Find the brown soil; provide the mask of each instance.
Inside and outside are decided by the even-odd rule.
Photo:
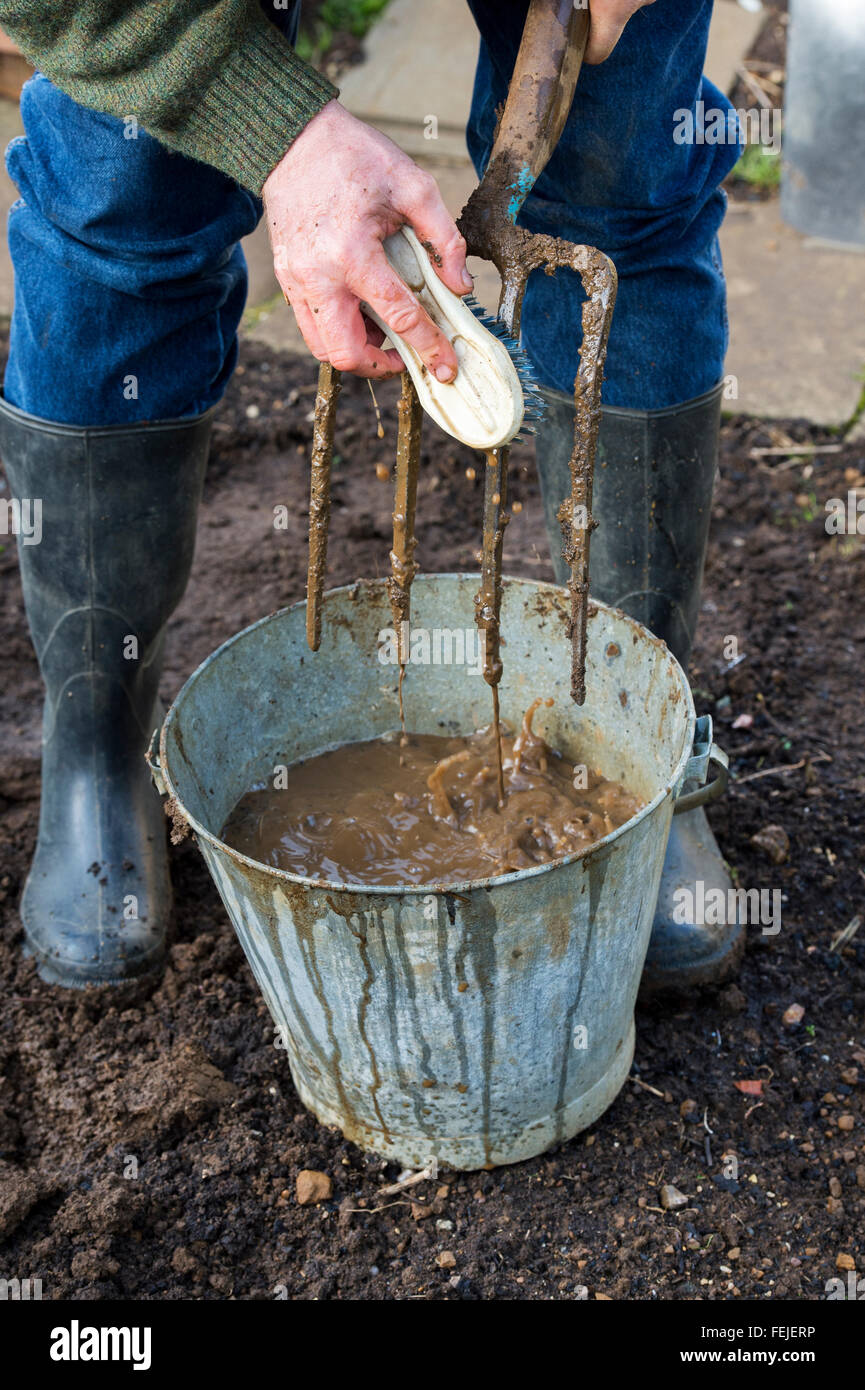
[[[178,908],[167,970],[159,984],[80,993],[45,986],[23,956],[16,907],[35,837],[38,801],[39,679],[22,612],[14,547],[3,550],[0,661],[0,1232],[2,1273],[42,1278],[44,1298],[298,1298],[572,1299],[580,1289],[618,1299],[821,1298],[842,1253],[865,1271],[865,929],[837,951],[831,942],[863,906],[861,723],[865,539],[825,534],[823,503],[865,482],[862,444],[806,460],[752,459],[748,450],[778,442],[778,431],[738,417],[726,423],[700,636],[692,672],[699,709],[713,711],[739,781],[710,816],[741,885],[784,890],[784,924],[776,938],[752,930],[740,980],[720,993],[639,1010],[635,1077],[592,1131],[554,1152],[518,1167],[424,1183],[401,1199],[377,1194],[397,1173],[320,1126],[301,1107],[263,1004],[196,848],[189,841],[171,850]],[[217,429],[191,586],[172,626],[163,692],[169,700],[198,661],[238,628],[303,594],[313,364],[247,346]],[[347,379],[339,410],[330,583],[386,572],[391,489],[376,480],[375,463],[394,457],[395,385],[379,390],[388,436],[379,442],[366,384]],[[475,567],[481,520],[481,480],[464,477],[475,459],[429,428],[424,452],[418,508],[419,560],[425,568]],[[528,446],[516,452],[513,496],[524,505],[507,530],[506,572],[549,578],[539,498]],[[330,1175],[333,1195],[318,1205],[298,1205],[294,1183],[303,1169]],[[784,827],[790,857],[778,866],[750,838],[768,823]],[[679,1210],[662,1210],[661,1186],[673,1183],[688,1199]],[[272,508],[288,504],[290,530],[274,530]],[[734,635],[744,659],[733,666],[725,642]],[[800,1024],[784,1024],[791,1004],[805,1008]],[[741,1081],[762,1082],[759,1096],[736,1089]],[[738,1178],[722,1160],[730,1151],[738,1157]],[[791,424],[792,438],[808,440],[808,428]]]

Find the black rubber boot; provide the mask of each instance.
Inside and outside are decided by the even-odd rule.
[[[38,844],[19,908],[28,941],[43,979],[67,985],[118,982],[154,969],[161,963],[171,902],[164,815],[143,755],[155,724],[165,625],[184,592],[193,556],[197,510],[203,484],[211,425],[210,415],[122,428],[82,428],[45,422],[0,401],[0,449],[12,496],[41,505],[41,537],[33,544],[19,534],[19,555],[26,610],[46,690],[43,724],[42,784]]]
[[[716,464],[722,386],[679,406],[653,411],[604,408],[598,446],[592,511],[599,524],[590,541],[590,586],[592,595],[627,612],[665,641],[686,672],[698,616]],[[696,897],[695,882],[726,891],[733,885],[702,807],[674,816],[642,984],[642,994],[719,983],[737,970],[745,941],[741,924],[704,925],[674,921],[675,890],[687,887]],[[561,553],[561,531],[555,512],[570,491],[569,462],[574,439],[573,398],[544,389],[547,412],[537,431],[536,450],[548,533],[558,582],[565,583],[568,575]]]

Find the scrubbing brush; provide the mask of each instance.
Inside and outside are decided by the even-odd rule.
[[[470,447],[483,451],[505,446],[522,433],[531,433],[544,408],[525,353],[499,320],[488,314],[471,295],[461,298],[448,289],[439,278],[426,250],[410,227],[403,227],[383,242],[388,261],[452,345],[457,358],[458,373],[453,383],[440,383],[427,369],[416,350],[364,303],[364,312],[385,332],[408,369],[423,408],[443,430]]]

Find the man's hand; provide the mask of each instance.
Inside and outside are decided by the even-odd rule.
[[[599,64],[609,57],[616,45],[628,21],[637,10],[648,4],[654,3],[654,0],[590,0],[590,29],[584,60],[588,64]]]
[[[382,350],[383,333],[361,313],[360,302],[364,301],[415,348],[430,371],[441,381],[452,381],[458,369],[454,350],[387,262],[381,242],[407,222],[431,252],[439,278],[458,296],[471,291],[472,281],[465,264],[465,244],[443,202],[435,181],[386,137],[350,115],[337,101],[331,101],[311,120],[264,183],[263,196],[277,279],[294,311],[306,343],[315,356],[341,370],[379,379],[403,368],[397,352]]]

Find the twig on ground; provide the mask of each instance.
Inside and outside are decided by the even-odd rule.
[[[780,765],[748,774],[744,777],[735,778],[733,784],[739,786],[747,782],[773,775],[784,775],[803,768],[809,763],[833,761],[829,755],[822,753],[818,753],[812,756],[808,756],[793,764]]]
[[[760,105],[766,109],[771,109],[772,103],[763,88],[754,75],[750,73],[743,67],[738,67],[735,74],[742,80],[748,89],[756,98]]]
[[[411,1206],[411,1202],[407,1201],[395,1201],[371,1208],[364,1207],[352,1208],[343,1208],[343,1212],[351,1214],[373,1214],[381,1212],[392,1207],[400,1205]]]
[[[834,453],[840,452],[844,446],[837,443],[818,445],[806,443],[800,445],[792,444],[788,447],[752,447],[749,451],[749,457],[756,458],[771,457],[775,456],[784,457],[795,455]]]
[[[643,1081],[638,1077],[632,1074],[629,1078],[635,1084],[659,1098],[664,1099],[665,1093]]]
[[[379,1189],[379,1196],[391,1196],[402,1192],[406,1189],[434,1177],[432,1169],[430,1167],[403,1175],[394,1183]]]
[[[830,945],[830,952],[836,951],[850,942],[858,931],[862,923],[862,916],[856,915],[851,920],[844,929],[837,934]]]

